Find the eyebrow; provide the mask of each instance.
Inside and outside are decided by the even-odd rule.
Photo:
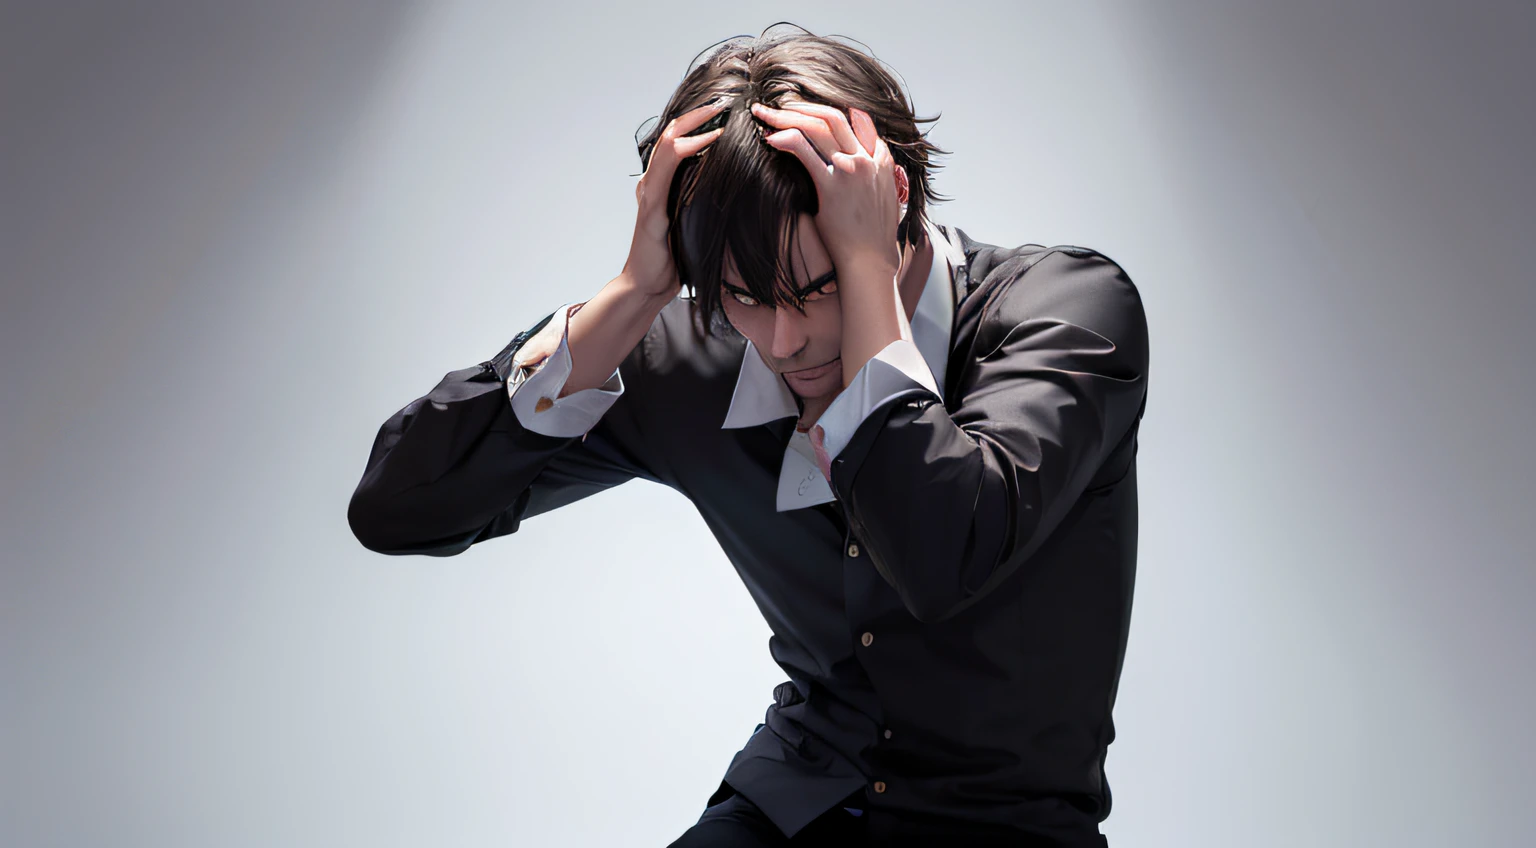
[[[796,298],[802,298],[806,295],[819,289],[836,279],[836,273],[835,268],[814,279],[801,288],[791,294]],[[730,291],[748,296],[753,296],[751,292],[721,279],[721,283],[723,287]]]

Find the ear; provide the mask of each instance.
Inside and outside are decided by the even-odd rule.
[[[907,204],[909,193],[909,181],[905,169],[897,166],[894,173],[898,201],[903,204]]]

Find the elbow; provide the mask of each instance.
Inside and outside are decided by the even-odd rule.
[[[390,532],[393,522],[388,521],[382,511],[359,489],[350,499],[347,510],[347,521],[353,535],[364,548],[379,554],[392,555],[400,553],[402,540]]]
[[[375,553],[392,556],[415,555],[452,556],[462,553],[473,544],[478,532],[451,537],[428,538],[408,516],[387,508],[359,490],[350,500],[347,512],[348,524],[354,536],[363,547]]]

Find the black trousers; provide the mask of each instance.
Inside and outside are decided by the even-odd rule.
[[[867,811],[855,815],[845,807],[862,808],[862,793],[854,795],[819,816],[791,838],[786,838],[760,809],[724,783],[698,821],[668,848],[784,848],[816,848],[820,846],[843,848],[932,848],[936,846],[963,846],[971,848],[1107,848],[1108,843],[1101,834],[1068,843],[1022,833],[956,822],[909,819],[894,821],[882,815],[876,822]]]

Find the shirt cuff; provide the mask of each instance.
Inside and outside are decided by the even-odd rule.
[[[553,353],[539,363],[525,365],[516,357],[507,381],[508,395],[516,417],[526,429],[547,436],[569,438],[586,435],[623,393],[624,386],[618,369],[600,386],[579,391],[564,397],[559,396],[572,371],[572,361],[568,343],[568,320],[583,304],[567,304],[558,309],[547,325],[523,346],[543,347],[534,341],[546,341],[550,335],[559,334],[559,343]]]
[[[847,445],[862,422],[879,407],[896,396],[918,388],[925,389],[938,400],[939,393],[931,371],[916,345],[910,340],[900,339],[890,343],[865,364],[850,383],[819,418],[817,424],[823,431],[823,444],[829,460],[836,457]]]

